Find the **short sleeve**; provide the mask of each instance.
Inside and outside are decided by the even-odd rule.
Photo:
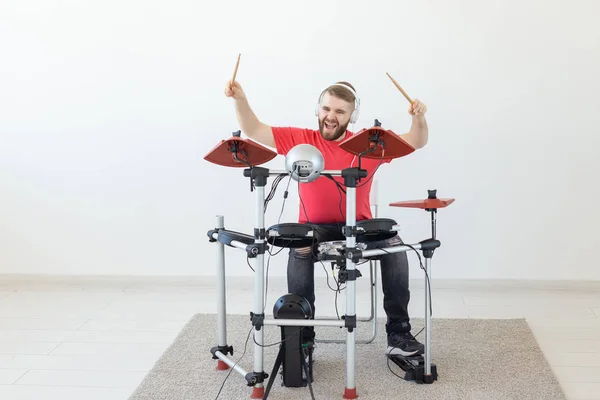
[[[272,132],[278,154],[285,155],[296,145],[306,143],[312,143],[311,136],[306,129],[291,127],[272,127]]]

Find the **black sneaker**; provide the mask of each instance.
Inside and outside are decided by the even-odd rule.
[[[404,333],[397,333],[393,332],[388,334],[388,347],[385,355],[394,355],[409,356],[416,355],[424,353],[424,345],[418,342],[410,332]]]

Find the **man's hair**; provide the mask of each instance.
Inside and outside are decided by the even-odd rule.
[[[331,85],[322,93],[326,92],[333,96],[337,97],[353,104],[355,103],[355,95],[351,91],[346,88],[342,86],[335,85]],[[356,92],[355,88],[349,83],[344,81],[340,81],[335,83],[346,85],[352,88]]]

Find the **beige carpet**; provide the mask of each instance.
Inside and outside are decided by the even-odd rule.
[[[392,399],[503,399],[566,399],[525,320],[434,319],[432,330],[432,358],[438,369],[439,379],[430,386],[402,380],[390,372],[384,353],[386,346],[383,320],[379,320],[379,335],[372,344],[357,345],[357,391],[361,399],[385,400]],[[199,315],[194,316],[167,350],[131,396],[129,400],[182,400],[215,399],[228,372],[215,370],[216,363],[209,351],[216,343],[216,315]],[[342,399],[345,382],[345,345],[318,343],[315,355],[313,391],[317,400]],[[234,348],[234,360],[238,360],[244,351],[244,344],[251,326],[247,316],[229,315],[228,320],[228,341]],[[219,399],[249,399],[251,391],[239,373],[233,370],[223,387]],[[312,399],[308,388],[286,388],[281,386],[281,380],[279,375],[268,398],[275,400]],[[270,374],[279,346],[265,348],[265,371]],[[252,370],[252,337],[250,337],[246,354],[239,363],[247,372]],[[317,328],[317,337],[323,339],[344,333],[338,328]],[[279,328],[267,327],[265,344],[279,342]],[[358,338],[370,335],[370,325],[362,322]],[[412,320],[415,334],[422,328],[423,319]],[[391,369],[400,375],[403,371],[390,362]],[[424,332],[417,338],[424,339]]]

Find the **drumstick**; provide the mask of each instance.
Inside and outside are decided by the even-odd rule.
[[[238,56],[237,62],[235,68],[232,80],[231,81],[231,85],[233,85],[234,84],[238,69],[241,55],[241,52]]]
[[[412,105],[413,102],[406,92],[402,89],[402,87],[392,78],[390,74],[386,72],[386,73],[391,80],[394,84]]]

